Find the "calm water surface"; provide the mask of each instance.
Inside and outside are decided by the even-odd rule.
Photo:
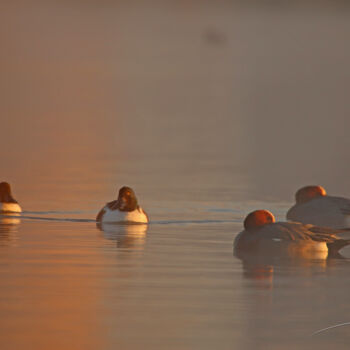
[[[223,348],[294,348],[298,346],[327,348],[332,344],[345,349],[348,333],[346,326],[311,337],[312,332],[338,323],[347,322],[349,313],[348,298],[350,260],[313,261],[303,260],[287,264],[281,263],[242,264],[232,253],[232,243],[235,233],[240,230],[243,211],[234,205],[223,208],[197,203],[198,214],[191,206],[178,207],[178,213],[170,207],[167,215],[173,220],[162,220],[163,213],[150,204],[148,209],[153,215],[151,224],[127,226],[104,225],[100,228],[93,222],[50,221],[22,218],[20,223],[12,224],[4,219],[0,226],[1,233],[0,250],[1,341],[5,349],[37,348],[111,349],[117,347],[132,349],[162,349],[211,349],[219,344]],[[192,210],[196,220],[182,220]],[[40,212],[39,218],[57,217],[59,213],[44,215]],[[284,205],[274,204],[270,207],[278,212]],[[77,214],[61,213],[65,220]],[[350,249],[345,248],[343,253],[350,258]]]
[[[349,15],[346,7],[242,7],[221,0],[214,6],[207,2],[156,2],[151,6],[139,2],[98,5],[94,2],[35,2],[1,5],[2,54],[0,58],[1,126],[0,148],[1,178],[13,184],[14,194],[25,210],[21,218],[0,217],[0,346],[2,350],[23,349],[263,349],[328,348],[348,349],[350,326],[340,327],[311,336],[316,330],[349,321],[350,260],[303,260],[288,262],[241,263],[232,253],[233,238],[242,228],[242,220],[250,210],[267,208],[282,220],[297,188],[308,183],[319,183],[335,194],[350,196],[348,177],[349,121]],[[151,219],[149,226],[95,226],[94,217],[104,203],[115,198],[117,190],[122,185],[132,186]],[[343,255],[350,259],[350,248],[344,248]]]

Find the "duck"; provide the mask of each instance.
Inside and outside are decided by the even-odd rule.
[[[237,235],[234,242],[234,250],[237,256],[248,254],[261,254],[267,256],[278,256],[311,258],[324,259],[331,256],[338,256],[339,250],[350,243],[350,240],[341,238],[337,235],[344,230],[336,230],[307,224],[307,225],[297,222],[276,222],[274,215],[269,210],[255,210],[246,216],[244,223],[244,230]]]
[[[306,224],[311,224],[319,226],[329,227],[335,229],[350,228],[350,199],[332,196],[327,195],[326,191],[322,186],[316,185],[301,187],[295,194],[295,199],[296,203],[289,209],[286,215],[287,220],[300,222]]]
[[[96,219],[97,222],[110,223],[142,223],[144,224],[149,222],[148,216],[144,210],[139,206],[135,193],[131,187],[124,186],[119,190],[118,199],[107,203],[100,211],[97,216]]]
[[[0,185],[0,213],[21,213],[22,211],[21,207],[20,206],[17,201],[13,198],[10,184],[6,182],[1,182]]]

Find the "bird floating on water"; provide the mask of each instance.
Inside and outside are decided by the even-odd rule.
[[[10,184],[6,182],[1,182],[0,185],[0,213],[21,213],[22,211],[21,207],[12,195],[11,190]]]
[[[234,248],[237,255],[247,253],[273,255],[309,257],[324,258],[330,255],[337,255],[338,251],[343,247],[350,244],[350,240],[340,238],[337,234],[347,230],[337,230],[294,222],[276,222],[273,214],[266,210],[256,210],[249,214],[244,221],[244,230],[238,234],[234,242]]]
[[[350,226],[350,199],[332,196],[327,195],[326,191],[323,187],[314,185],[312,186],[307,186],[303,187],[296,192],[295,197],[296,203],[288,211],[286,216],[288,220],[300,222],[306,224],[313,224],[313,225],[329,227],[336,229],[349,228]]]
[[[147,215],[143,209],[139,205],[136,196],[134,192],[130,187],[124,186],[119,190],[118,199],[108,203],[101,209],[96,218],[96,222],[123,223],[148,223],[149,220]]]

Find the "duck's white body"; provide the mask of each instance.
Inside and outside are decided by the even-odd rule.
[[[18,203],[14,203],[0,202],[0,212],[22,213],[22,210]]]
[[[121,211],[118,209],[111,210],[107,205],[101,210],[105,212],[101,215],[101,222],[106,223],[124,223],[122,222],[129,223],[148,223],[148,219],[147,215],[141,207],[139,207],[136,209],[132,211]]]
[[[319,196],[305,203],[295,204],[287,213],[287,219],[291,221],[297,221],[306,224],[310,224],[338,229],[350,227],[350,200],[346,198],[330,196]]]

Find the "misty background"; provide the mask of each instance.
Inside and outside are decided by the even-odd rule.
[[[15,184],[18,193],[29,202],[35,192],[57,187],[56,196],[91,197],[91,185],[97,200],[124,183],[135,184],[150,197],[154,184],[180,191],[187,187],[221,189],[224,194],[234,187],[236,198],[293,201],[294,192],[305,184],[321,184],[332,194],[350,196],[348,151],[349,147],[350,106],[348,93],[350,89],[350,13],[346,1],[265,2],[221,1],[137,1],[125,2],[103,1],[36,1],[32,2],[2,2],[0,6],[0,101],[1,134],[0,141],[1,179]],[[50,201],[53,193],[43,193],[42,198]]]

